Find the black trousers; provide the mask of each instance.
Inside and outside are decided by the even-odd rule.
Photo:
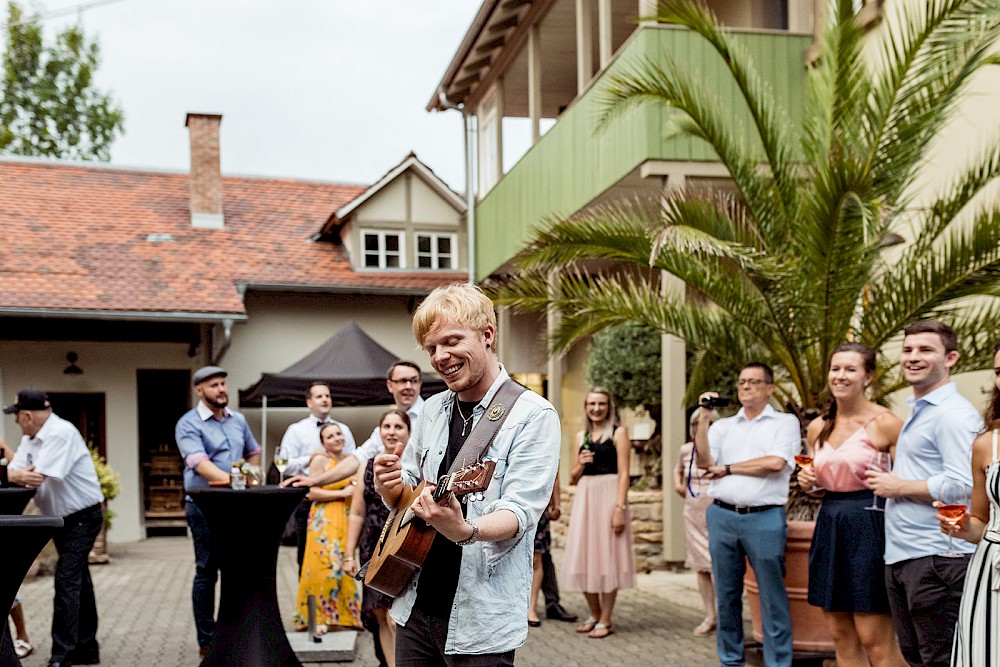
[[[58,555],[54,576],[54,604],[52,626],[52,658],[67,661],[82,661],[98,658],[99,648],[97,640],[98,618],[93,585],[89,569],[88,558],[104,520],[102,506],[97,504],[64,517],[64,526],[55,533],[53,539]]]
[[[544,598],[547,611],[553,611],[560,601],[559,589],[556,574],[556,570],[550,552],[546,551],[541,554],[542,562],[542,574],[541,590]]]
[[[448,655],[444,653],[447,634],[448,620],[426,615],[414,607],[405,626],[396,626],[395,663],[397,667],[505,667],[514,665],[514,650],[502,653],[469,655]]]
[[[958,616],[964,581],[971,555],[967,554],[957,558],[930,556],[905,561],[885,566],[885,578],[893,623],[905,659],[912,667],[945,667],[949,666],[955,627]]]

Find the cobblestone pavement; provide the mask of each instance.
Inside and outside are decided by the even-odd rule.
[[[192,546],[188,537],[156,537],[135,544],[111,545],[112,564],[92,567],[100,618],[101,664],[107,667],[193,667],[198,661],[190,602],[190,588],[194,570]],[[615,665],[619,667],[645,665],[695,667],[718,665],[714,638],[695,638],[690,632],[702,619],[694,574],[658,572],[639,575],[639,587],[620,592],[615,612],[615,633],[599,641],[574,632],[575,624],[544,620],[541,628],[531,628],[527,643],[516,652],[516,664],[531,667]],[[28,627],[36,651],[22,662],[27,667],[42,667],[47,663],[50,648],[49,627],[52,611],[52,576],[41,576],[25,583],[21,591]],[[279,556],[278,576],[279,603],[288,627],[297,583],[294,548],[283,547]],[[363,666],[376,665],[370,634],[364,633],[358,637],[356,658],[353,662],[328,664]],[[566,592],[563,597],[564,606],[583,617],[587,615],[581,594]]]

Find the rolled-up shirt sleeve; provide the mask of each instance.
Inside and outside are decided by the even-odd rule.
[[[780,422],[776,429],[774,442],[774,446],[768,451],[767,455],[777,456],[784,459],[787,465],[793,468],[795,464],[794,459],[795,455],[801,448],[801,432],[797,418],[778,415]]]
[[[241,418],[243,428],[244,442],[244,458],[247,459],[260,454],[262,450],[255,438],[246,420]]]
[[[981,426],[977,416],[975,422],[967,415],[959,411],[941,411],[934,430],[934,437],[943,465],[943,470],[927,479],[928,491],[933,498],[941,499],[942,486],[945,480],[951,480],[965,484],[967,494],[971,493],[972,485],[971,468],[970,464],[972,444]]]
[[[484,543],[484,550],[489,563],[493,565],[521,539],[527,531],[536,526],[538,519],[549,503],[559,459],[561,436],[559,419],[554,409],[547,406],[535,409],[519,427],[521,432],[515,434],[507,456],[506,467],[501,480],[500,496],[484,508],[484,515],[503,509],[511,511],[518,520],[517,534],[506,540]]]
[[[195,471],[199,463],[210,459],[204,448],[200,432],[189,418],[182,418],[177,424],[175,431],[175,438],[178,448],[186,466]]]

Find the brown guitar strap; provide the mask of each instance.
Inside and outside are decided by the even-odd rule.
[[[509,378],[499,389],[472,431],[450,467],[449,474],[480,460],[486,452],[509,414],[513,406],[520,396],[527,388],[514,380]]]

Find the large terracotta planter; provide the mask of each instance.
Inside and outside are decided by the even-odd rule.
[[[811,521],[788,521],[785,583],[789,600],[792,621],[793,651],[834,652],[833,637],[828,632],[821,608],[808,604],[808,556],[815,524]],[[744,583],[751,612],[753,637],[758,641],[763,641],[763,634],[758,585],[752,569],[748,565]]]

